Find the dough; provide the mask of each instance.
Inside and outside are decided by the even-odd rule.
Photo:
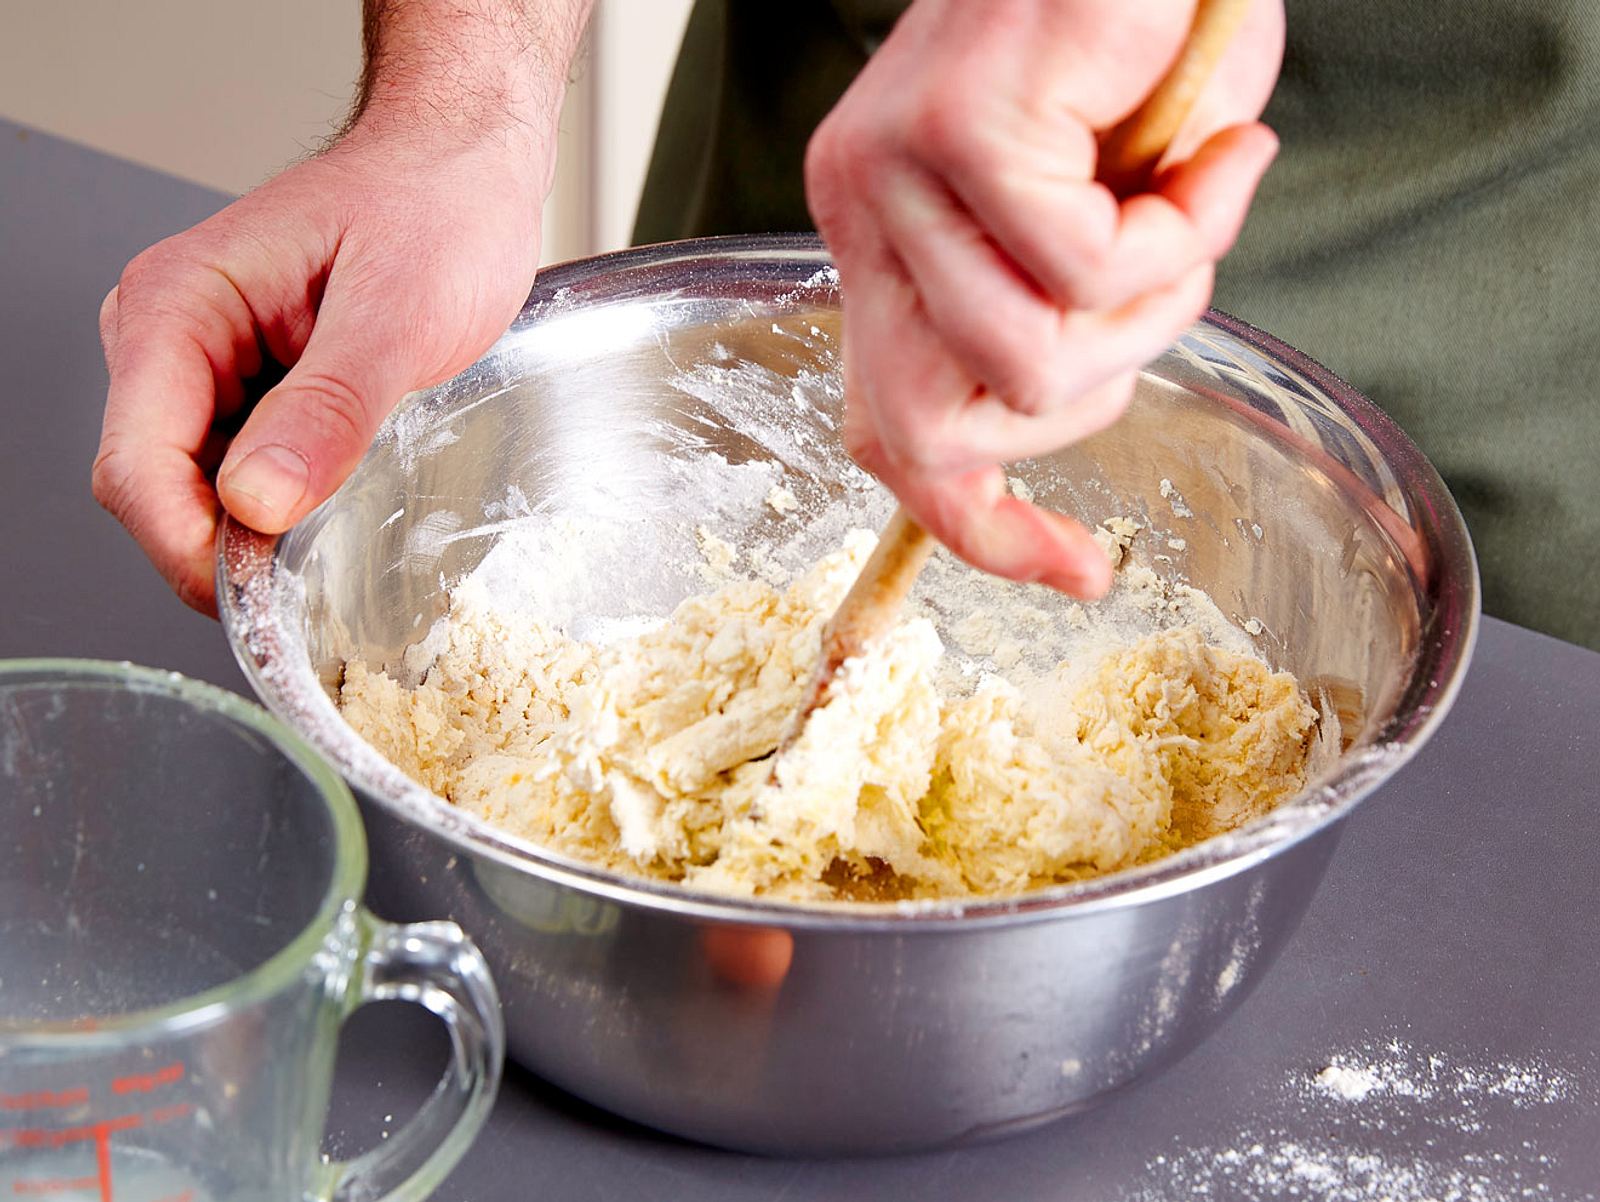
[[[965,696],[942,696],[936,683],[942,643],[926,618],[906,619],[844,672],[790,749],[774,759],[819,653],[821,630],[871,551],[873,535],[858,532],[786,589],[748,579],[687,600],[657,629],[598,648],[531,624],[508,625],[470,580],[455,588],[433,663],[414,690],[356,661],[347,665],[339,701],[350,724],[404,771],[451,802],[554,852],[613,869],[727,894],[802,899],[1007,895],[1127,867],[1236,826],[1302,787],[1316,716],[1293,679],[1252,656],[1213,646],[1192,626],[1162,631],[1063,668],[1028,694],[992,675]]]

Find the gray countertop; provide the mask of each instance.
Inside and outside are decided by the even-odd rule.
[[[436,1195],[443,1199],[783,1199],[1138,1199],[1584,1199],[1600,1197],[1600,656],[1490,619],[1458,705],[1427,749],[1352,817],[1323,888],[1284,956],[1221,1031],[1178,1065],[1086,1114],[1010,1141],[924,1156],[834,1162],[765,1160],[698,1147],[612,1119],[512,1068],[480,1142]],[[100,301],[132,254],[216,211],[226,197],[0,121],[0,393],[8,432],[0,444],[0,658],[52,654],[136,660],[246,691],[218,627],[183,608],[87,490],[105,383],[94,323]],[[444,1036],[414,1008],[383,1006],[358,1014],[344,1037],[328,1147],[345,1156],[382,1137],[425,1095],[444,1059]]]

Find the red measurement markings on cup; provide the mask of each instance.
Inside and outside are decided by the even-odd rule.
[[[8,1147],[31,1151],[50,1151],[93,1140],[96,1156],[96,1173],[91,1176],[65,1177],[13,1177],[9,1183],[12,1197],[35,1198],[99,1189],[100,1202],[115,1202],[111,1155],[111,1137],[119,1132],[169,1123],[191,1115],[193,1107],[187,1103],[175,1103],[71,1125],[0,1128],[0,1150]],[[0,1114],[24,1112],[41,1115],[91,1105],[94,1090],[84,1085],[57,1090],[41,1090],[20,1094],[0,1094]],[[152,1095],[185,1079],[186,1069],[180,1061],[150,1071],[113,1078],[107,1086],[112,1099],[130,1099],[143,1095]],[[192,1202],[192,1190],[177,1196],[148,1202]]]
[[[111,1084],[112,1094],[121,1095],[153,1092],[163,1086],[174,1084],[183,1079],[186,1072],[182,1063],[173,1063],[149,1073],[130,1075],[114,1079]]]
[[[58,1091],[41,1090],[18,1094],[0,1093],[0,1112],[34,1111],[56,1109],[67,1109],[87,1103],[89,1096],[88,1086],[78,1086]]]

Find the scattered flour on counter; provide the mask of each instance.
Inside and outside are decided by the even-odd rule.
[[[1380,1086],[1380,1080],[1372,1070],[1361,1067],[1349,1067],[1338,1064],[1331,1064],[1319,1072],[1314,1079],[1318,1086],[1330,1093],[1347,1100],[1360,1101]]]
[[[1441,1054],[1422,1054],[1397,1037],[1375,1047],[1365,1047],[1336,1055],[1310,1080],[1313,1086],[1344,1100],[1361,1101],[1372,1095],[1425,1101],[1444,1100],[1460,1111],[1483,1097],[1503,1099],[1518,1110],[1568,1100],[1576,1088],[1570,1076],[1539,1060],[1463,1064]]]
[[[1295,1137],[1268,1130],[1257,1138],[1245,1132],[1246,1143],[1210,1152],[1202,1163],[1188,1152],[1165,1159],[1161,1164],[1173,1174],[1164,1185],[1132,1195],[1140,1202],[1171,1202],[1185,1198],[1205,1198],[1225,1202],[1275,1202],[1284,1198],[1341,1202],[1520,1202],[1555,1198],[1541,1182],[1537,1164],[1507,1169],[1470,1153],[1457,1164],[1434,1164],[1418,1153],[1386,1154],[1344,1148],[1314,1137]]]
[[[1225,1142],[1186,1147],[1177,1135],[1171,1153],[1152,1157],[1122,1195],[1125,1202],[1170,1202],[1190,1198],[1232,1202],[1265,1202],[1288,1198],[1316,1202],[1595,1202],[1594,1192],[1557,1192],[1549,1182],[1558,1161],[1541,1149],[1529,1111],[1588,1101],[1578,1083],[1588,1077],[1544,1058],[1472,1058],[1453,1052],[1427,1052],[1396,1036],[1331,1054],[1319,1067],[1293,1072],[1269,1093],[1257,1119],[1247,1119]]]

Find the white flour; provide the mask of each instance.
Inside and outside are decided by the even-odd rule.
[[[1192,518],[1194,513],[1170,479],[1163,478],[1159,482],[1159,492],[1161,497],[1167,500],[1175,517],[1182,518]]]
[[[1595,1193],[1554,1193],[1547,1180],[1555,1162],[1540,1146],[1535,1112],[1583,1102],[1582,1074],[1542,1056],[1519,1059],[1464,1056],[1456,1052],[1426,1051],[1397,1036],[1339,1051],[1280,1083],[1267,1109],[1287,1119],[1243,1124],[1225,1143],[1181,1148],[1149,1160],[1141,1177],[1122,1197],[1129,1202],[1161,1202],[1197,1198],[1236,1202],[1289,1198],[1326,1202],[1512,1202],[1524,1199],[1594,1200]]]
[[[1575,1088],[1570,1077],[1539,1060],[1462,1064],[1440,1054],[1421,1054],[1401,1039],[1392,1039],[1379,1047],[1358,1049],[1334,1056],[1313,1079],[1314,1086],[1336,1097],[1357,1101],[1373,1094],[1428,1101],[1442,1098],[1453,1103],[1471,1102],[1481,1097],[1504,1099],[1519,1109],[1569,1100]]]
[[[1314,1077],[1315,1084],[1336,1096],[1352,1101],[1360,1101],[1383,1084],[1376,1073],[1369,1068],[1330,1064]]]

